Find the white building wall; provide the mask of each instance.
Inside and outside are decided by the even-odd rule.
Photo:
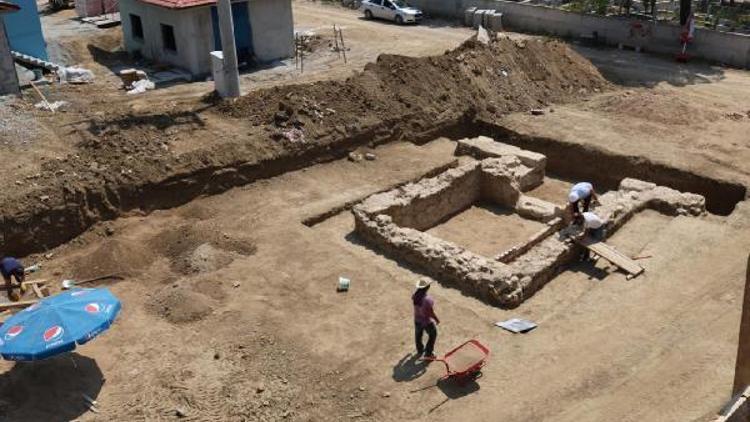
[[[213,26],[211,17],[210,6],[206,6],[177,10],[165,8],[144,3],[138,0],[120,0],[120,10],[125,48],[131,54],[138,52],[144,57],[156,62],[167,63],[187,70],[194,75],[205,75],[211,72],[210,52],[214,50]],[[291,0],[249,0],[248,8],[254,53],[259,62],[266,62],[293,56],[294,34]],[[177,48],[176,53],[163,48],[160,24],[172,25],[174,29]],[[144,36],[142,40],[134,37],[132,33],[131,14],[140,16],[143,28]]]
[[[210,12],[208,7],[191,8],[182,10],[174,10],[148,4],[135,0],[120,0],[120,10],[125,48],[131,54],[139,53],[144,57],[159,63],[167,63],[188,70],[191,74],[198,75],[210,72],[210,63],[208,56],[210,49],[206,44],[212,41],[210,19]],[[174,29],[177,52],[164,49],[161,30],[161,24],[171,25]],[[141,19],[144,35],[142,40],[133,36],[130,14],[138,15]]]
[[[253,43],[254,54],[259,62],[267,62],[292,56],[294,52],[294,27],[291,0],[249,0],[249,14]]]

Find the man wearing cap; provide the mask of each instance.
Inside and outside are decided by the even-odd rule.
[[[570,208],[573,218],[576,218],[581,212],[579,205],[582,200],[583,202],[583,212],[588,212],[592,201],[598,198],[592,184],[587,182],[581,182],[574,185],[571,190],[568,197]]]
[[[584,230],[583,237],[587,236],[598,241],[603,241],[606,235],[605,230],[606,220],[605,220],[593,212],[583,212],[574,219],[575,224],[581,225]],[[587,261],[590,257],[590,251],[588,248],[584,248],[584,252],[581,256],[581,261]]]
[[[13,285],[10,277],[14,277],[22,294],[24,291],[23,283],[25,279],[25,271],[23,265],[16,258],[10,257],[4,257],[0,262],[0,273],[4,278],[8,296],[12,301],[16,301],[20,299],[20,296],[15,295],[13,291]]]
[[[437,330],[436,325],[441,322],[434,311],[434,299],[427,293],[431,284],[431,280],[422,277],[416,284],[416,290],[412,296],[412,300],[414,309],[415,331],[415,336],[417,356],[422,356],[426,359],[435,359],[434,348],[437,336]],[[422,340],[425,331],[428,335],[427,345],[423,345]]]

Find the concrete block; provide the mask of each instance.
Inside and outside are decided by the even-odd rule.
[[[210,53],[212,68],[212,74],[214,81],[215,89],[220,96],[224,97],[228,95],[228,88],[226,82],[224,67],[224,60],[222,51],[213,51]]]
[[[476,7],[470,7],[465,10],[464,15],[464,25],[468,27],[474,26],[473,25],[473,23],[474,15],[477,9]]]
[[[490,17],[494,15],[497,11],[493,9],[490,10],[486,10],[486,11],[482,16],[482,25],[485,29],[490,27]]]
[[[498,12],[496,12],[490,16],[488,24],[488,28],[495,32],[503,32],[502,19],[503,14]]]
[[[487,12],[487,10],[483,9],[479,10],[476,10],[473,17],[473,24],[472,24],[474,29],[478,29],[483,23],[484,16]]]

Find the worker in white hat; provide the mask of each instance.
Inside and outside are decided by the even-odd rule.
[[[603,218],[593,212],[583,212],[574,219],[574,223],[583,227],[583,237],[589,237],[596,241],[603,241],[606,236],[606,231],[605,229],[607,221]],[[585,247],[581,257],[581,261],[588,261],[590,257],[590,250]]]
[[[588,212],[592,201],[599,199],[592,184],[587,182],[581,182],[574,185],[571,189],[568,198],[571,214],[574,219],[578,217],[583,212]],[[582,201],[583,208],[581,211],[580,206]]]
[[[435,359],[434,348],[437,336],[437,330],[436,325],[441,322],[434,311],[434,300],[431,296],[427,294],[432,281],[426,278],[420,278],[416,285],[416,290],[412,296],[412,300],[414,309],[415,331],[415,338],[417,353],[417,357],[423,356],[426,359]],[[422,340],[425,331],[428,335],[427,345],[423,345]]]

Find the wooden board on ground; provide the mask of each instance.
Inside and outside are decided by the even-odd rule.
[[[0,313],[8,310],[15,309],[24,308],[38,302],[41,299],[49,295],[49,291],[45,284],[46,280],[32,280],[30,281],[25,281],[22,283],[26,290],[24,296],[29,297],[28,299],[21,300],[17,302],[4,302],[0,303]],[[4,283],[0,285],[0,291],[8,291]]]
[[[627,256],[621,253],[611,246],[604,242],[595,240],[589,237],[579,241],[580,244],[588,249],[592,252],[600,256],[631,275],[636,276],[642,273],[645,270],[633,260]]]
[[[31,280],[27,281],[24,281],[22,284],[27,288],[31,288],[35,291],[34,287],[39,288],[41,284],[43,286],[46,281],[47,280]],[[0,283],[0,292],[5,291],[7,291],[7,287],[4,283]],[[13,288],[18,288],[15,284]]]

